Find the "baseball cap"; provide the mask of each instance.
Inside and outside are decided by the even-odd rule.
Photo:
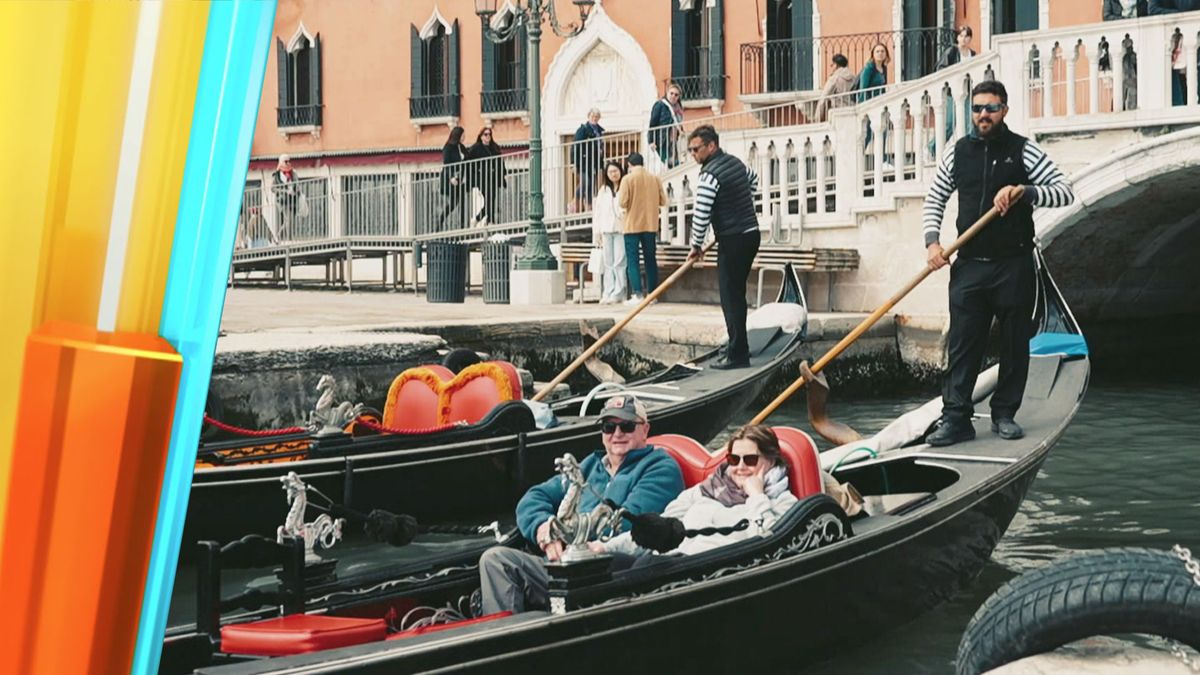
[[[644,422],[648,419],[645,407],[636,397],[630,394],[621,394],[608,399],[600,414],[600,418],[615,418],[629,421]]]

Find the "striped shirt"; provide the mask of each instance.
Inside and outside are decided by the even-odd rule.
[[[1032,139],[1025,141],[1023,153],[1023,164],[1026,172],[1032,182],[1032,186],[1026,186],[1026,195],[1024,199],[1036,207],[1062,207],[1070,205],[1074,200],[1073,190],[1065,176],[1047,155]],[[923,213],[923,234],[926,247],[939,241],[941,225],[947,203],[951,195],[957,188],[954,176],[955,158],[955,146],[951,146],[946,151],[939,165],[938,170],[924,202]]]
[[[711,221],[713,207],[720,188],[719,182],[713,174],[703,171],[699,176],[693,211],[693,217],[691,231],[692,246],[698,248],[703,247],[706,233]],[[757,173],[747,165],[746,169],[751,193],[757,192],[759,179]],[[759,226],[756,224],[746,232],[754,231]]]

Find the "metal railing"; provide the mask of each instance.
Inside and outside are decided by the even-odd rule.
[[[523,111],[528,110],[528,89],[523,87],[516,89],[485,91],[481,92],[481,109],[483,113],[497,113]]]
[[[893,81],[907,81],[917,79],[933,72],[943,51],[955,43],[955,31],[944,28],[923,28],[898,31],[865,33],[805,38],[771,40],[741,44],[741,95],[751,95],[769,93],[820,90],[833,68],[832,59],[835,54],[842,54],[848,59],[850,69],[857,74],[872,59],[872,50],[876,44],[883,44],[888,50]],[[895,71],[896,63],[902,64],[899,71]]]
[[[448,93],[410,97],[410,119],[423,119],[456,116],[460,115],[460,103],[461,95],[457,93]]]
[[[322,126],[322,105],[317,103],[312,105],[305,105],[277,107],[277,127],[283,128],[309,126]]]
[[[340,197],[342,230],[346,236],[377,236],[393,237],[401,235],[398,184],[398,174],[342,175]]]
[[[690,75],[674,77],[668,80],[664,80],[664,84],[675,83],[680,87],[682,97],[686,100],[715,100],[724,99],[725,93],[725,84],[726,76],[721,74],[713,75]]]

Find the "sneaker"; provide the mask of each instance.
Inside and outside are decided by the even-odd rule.
[[[634,306],[640,304],[644,298],[640,295],[632,295],[629,299],[625,300],[623,304],[629,306]]]
[[[1009,440],[1021,439],[1024,435],[1023,429],[1011,418],[999,418],[993,420],[991,426],[992,432],[998,434],[1002,439]]]
[[[953,422],[943,419],[938,428],[927,436],[925,440],[930,446],[939,447],[946,446],[961,442],[976,439],[976,433],[973,425],[968,421]]]
[[[603,297],[599,300],[599,304],[603,305],[607,305],[616,303],[617,299],[610,297]]]

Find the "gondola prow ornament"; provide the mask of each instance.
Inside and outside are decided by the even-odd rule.
[[[318,543],[325,549],[329,549],[340,541],[345,520],[341,518],[333,518],[328,514],[323,514],[310,524],[304,522],[307,506],[307,493],[308,487],[295,472],[291,472],[281,478],[290,507],[284,524],[277,529],[277,541],[282,544],[285,537],[302,538],[305,543],[306,557],[310,559],[317,557],[313,550]]]
[[[348,401],[344,401],[335,407],[333,403],[336,382],[333,376],[326,374],[319,379],[316,388],[320,395],[315,408],[310,414],[308,426],[315,436],[331,436],[343,434],[346,426],[360,415],[364,408],[362,403],[352,404]]]
[[[573,455],[567,454],[555,460],[555,468],[569,485],[556,515],[550,519],[550,537],[564,543],[563,561],[580,560],[597,556],[588,546],[588,542],[593,539],[607,540],[618,533],[624,512],[622,508],[615,509],[604,499],[590,513],[580,514],[578,508],[585,489],[591,489],[587,483],[577,460]]]

